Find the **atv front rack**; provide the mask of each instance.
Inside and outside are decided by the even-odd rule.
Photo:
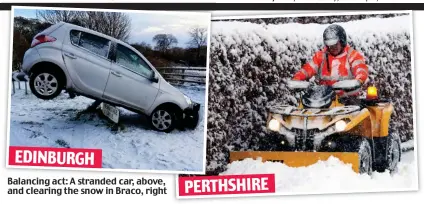
[[[344,115],[352,113],[360,110],[360,106],[340,106],[332,108],[323,109],[311,108],[305,108],[305,109],[287,105],[280,105],[276,104],[278,105],[273,105],[268,108],[270,112],[288,116],[312,117],[319,116],[329,116]]]

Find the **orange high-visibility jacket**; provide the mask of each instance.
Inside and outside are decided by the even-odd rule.
[[[331,85],[338,81],[345,80],[355,79],[359,80],[363,84],[367,80],[368,76],[368,68],[366,64],[363,56],[357,51],[348,45],[347,44],[342,53],[337,56],[333,56],[328,53],[327,55],[327,49],[325,48],[315,53],[311,61],[307,63],[294,75],[293,80],[307,80],[314,76],[318,77],[320,84],[325,85]],[[350,95],[358,95],[360,90],[359,89],[348,93],[338,92],[338,94],[343,96]],[[327,66],[328,63],[332,66]]]

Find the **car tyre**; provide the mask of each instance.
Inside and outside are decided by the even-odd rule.
[[[50,100],[55,98],[62,92],[64,85],[64,81],[62,75],[58,72],[54,70],[41,70],[31,74],[30,79],[30,88],[33,94],[37,97],[44,100]]]
[[[177,126],[177,112],[171,108],[169,107],[164,106],[156,109],[150,116],[150,122],[152,127],[157,131],[164,132],[168,133],[174,130]]]

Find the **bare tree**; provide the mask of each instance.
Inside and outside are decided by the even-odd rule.
[[[78,24],[79,21],[84,12],[78,11],[58,10],[37,10],[36,13],[36,17],[41,20],[48,23],[55,24],[61,22],[65,22]]]
[[[205,28],[200,27],[196,26],[197,27],[193,27],[189,30],[190,40],[188,43],[189,46],[197,49],[197,60],[199,60],[202,46],[206,46],[207,42],[207,29]]]
[[[123,13],[115,12],[95,12],[89,11],[91,12],[87,12],[83,21],[83,26],[88,28],[102,33],[124,41],[127,41],[129,37],[131,28],[131,20],[129,16]]]
[[[96,31],[113,37],[119,39],[123,41],[127,41],[129,37],[131,28],[131,20],[128,15],[123,13],[115,12],[79,11],[53,10],[38,10],[37,13],[37,18],[50,23],[54,24],[62,21],[65,22],[74,24],[91,29]]]
[[[173,44],[178,44],[178,39],[177,41],[176,37],[171,34],[158,34],[153,37],[153,40],[156,44],[155,49],[161,51],[159,52],[165,53],[171,48]]]
[[[202,46],[206,46],[207,40],[207,30],[206,28],[198,27],[194,27],[189,30],[190,40],[188,43],[191,47],[198,48],[199,48]]]

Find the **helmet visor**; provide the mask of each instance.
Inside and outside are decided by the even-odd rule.
[[[332,46],[337,44],[339,40],[337,39],[331,39],[327,40],[324,42],[326,46]]]

